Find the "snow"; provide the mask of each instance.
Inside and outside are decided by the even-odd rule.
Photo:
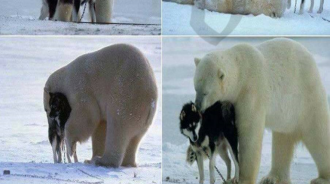
[[[189,5],[183,5],[170,2],[163,2],[162,7],[163,16],[162,21],[163,26],[162,33],[165,35],[330,35],[330,22],[324,20],[322,18],[328,19],[330,21],[330,2],[324,1],[324,10],[322,14],[318,14],[316,13],[319,7],[319,0],[315,0],[314,13],[309,14],[308,12],[310,4],[310,1],[306,1],[305,6],[305,13],[302,15],[294,14],[294,0],[291,9],[285,11],[283,18],[273,18],[263,15],[254,16],[252,15],[234,15],[197,9],[196,7]],[[300,1],[298,1],[297,12],[299,11]]]
[[[160,38],[121,38],[99,37],[25,37],[0,37],[0,44],[0,120],[1,124],[0,135],[0,183],[57,183],[95,183],[99,182],[106,183],[161,183],[161,165],[162,117],[161,86],[161,51]],[[159,100],[157,104],[157,114],[153,123],[141,143],[138,155],[138,168],[125,168],[113,169],[88,165],[82,163],[85,159],[90,159],[92,155],[92,149],[90,140],[83,144],[77,146],[77,152],[80,163],[70,164],[53,164],[52,148],[48,140],[48,124],[43,105],[43,89],[48,76],[57,69],[67,64],[82,54],[92,52],[115,43],[129,43],[139,48],[148,58],[155,73],[159,92]],[[11,175],[3,175],[3,170],[11,170]]]
[[[186,163],[186,151],[189,144],[188,139],[181,134],[179,128],[179,114],[183,104],[189,101],[194,101],[195,93],[193,79],[195,68],[194,57],[201,57],[210,51],[229,48],[241,42],[246,42],[255,45],[260,43],[270,38],[225,38],[221,40],[221,38],[201,38],[197,37],[193,38],[183,37],[185,38],[163,38],[163,132],[163,176],[162,174],[163,183],[198,183],[199,179],[197,164],[191,166]],[[305,45],[313,54],[320,72],[322,81],[328,94],[330,94],[330,53],[327,47],[330,42],[330,38],[294,38]],[[291,175],[292,183],[297,184],[305,184],[317,177],[317,169],[308,151],[302,144],[297,144],[291,169]],[[271,132],[267,129],[264,134],[261,163],[258,178],[258,182],[263,177],[267,175],[270,170],[271,164]],[[223,161],[218,156],[216,165],[220,170],[222,175],[226,176],[226,167]],[[208,161],[204,161],[205,183],[209,183]],[[216,173],[217,183],[221,182],[220,177]],[[220,44],[215,46],[211,44],[220,41]],[[232,178],[234,173],[234,166],[232,163]],[[330,95],[327,100],[330,102]]]
[[[42,3],[41,0],[11,0],[2,2],[0,8],[0,34],[31,35],[51,35],[58,34],[73,35],[71,34],[80,35],[106,35],[110,34],[130,35],[160,35],[161,26],[159,25],[161,22],[161,2],[157,0],[115,0],[113,16],[112,22],[117,23],[129,23],[152,24],[157,24],[155,25],[104,25],[82,24],[62,22],[57,22],[45,20],[38,20]],[[83,22],[89,22],[88,6],[86,12],[83,18]],[[84,7],[82,5],[81,10],[82,11]]]

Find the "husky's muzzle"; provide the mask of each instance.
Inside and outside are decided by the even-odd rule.
[[[191,141],[194,142],[195,142],[199,139],[198,138],[194,130],[193,132],[193,136]]]

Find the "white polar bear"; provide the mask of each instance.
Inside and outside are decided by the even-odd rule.
[[[285,11],[287,4],[287,0],[251,0],[247,1],[241,0],[164,0],[183,4],[189,4],[194,5],[199,8],[202,9],[224,13],[237,14],[244,14],[242,15],[251,14],[256,15],[263,14],[272,17],[281,17]]]
[[[73,155],[75,151],[75,146],[77,142],[83,142],[92,136],[92,147],[93,151],[92,162],[98,165],[113,167],[126,166],[136,166],[136,154],[141,140],[152,123],[156,110],[158,96],[156,82],[153,71],[146,57],[136,48],[132,46],[124,44],[117,44],[102,49],[98,51],[81,56],[69,64],[53,73],[46,82],[44,96],[44,106],[47,113],[48,121],[51,120],[49,113],[51,108],[49,103],[50,93],[61,93],[65,95],[72,110],[68,119],[65,125],[64,133],[69,156]]]
[[[330,127],[329,110],[326,93],[321,81],[317,67],[311,53],[299,43],[288,39],[275,39],[263,43],[257,46],[252,46],[248,44],[240,44],[230,49],[223,51],[216,51],[208,54],[202,59],[195,59],[196,71],[194,78],[194,82],[196,93],[196,103],[200,109],[204,110],[219,100],[231,102],[235,105],[239,135],[240,155],[239,154],[240,183],[249,184],[255,184],[259,169],[263,134],[265,127],[273,130],[272,167],[270,173],[260,182],[263,184],[290,183],[290,167],[295,145],[298,141],[302,141],[310,152],[316,164],[319,175],[317,179],[312,180],[311,184],[330,184]]]

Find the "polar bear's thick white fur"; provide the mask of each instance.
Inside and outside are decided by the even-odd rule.
[[[146,57],[136,48],[132,46],[123,44],[118,44],[101,49],[101,50],[81,56],[66,66],[58,70],[51,75],[45,85],[44,102],[45,110],[49,109],[49,92],[59,92],[64,94],[67,98],[72,109],[71,113],[64,129],[68,152],[72,157],[72,150],[77,142],[83,142],[92,136],[92,146],[93,150],[92,163],[98,165],[114,167],[125,166],[136,166],[136,155],[140,141],[152,123],[156,111],[157,101],[157,89],[156,82],[153,71]]]
[[[206,9],[211,11],[222,12],[220,13],[241,14],[245,15],[247,14],[251,14],[256,15],[263,14],[272,17],[281,17],[283,14],[286,8],[287,4],[287,0],[251,0],[247,1],[243,0],[167,0],[165,1],[170,1],[182,4],[191,4],[196,6],[201,9]]]
[[[96,22],[99,23],[110,23],[111,21],[113,8],[114,4],[114,0],[94,0],[95,2],[95,14]],[[60,1],[59,1],[57,6],[56,11],[54,18],[56,20],[68,22],[73,20],[77,22],[78,21],[76,17],[80,17],[74,12],[73,4],[69,3],[64,3]],[[90,12],[92,17],[92,21],[93,21],[94,13],[93,7],[90,7]],[[71,15],[76,15],[74,16]]]
[[[290,165],[293,155],[295,143],[301,141],[305,144],[316,164],[319,175],[317,179],[312,180],[311,184],[330,184],[330,128],[329,109],[325,89],[322,84],[316,64],[310,52],[303,45],[288,39],[274,39],[263,43],[257,46],[252,46],[248,44],[240,44],[224,51],[216,51],[208,54],[201,59],[194,59],[197,66],[194,81],[196,96],[196,104],[203,111],[217,101],[228,101],[234,104],[236,110],[240,152],[239,155],[240,179],[239,183],[250,184],[255,184],[259,168],[263,135],[265,127],[273,131],[272,166],[270,173],[260,182],[263,184],[290,183]]]

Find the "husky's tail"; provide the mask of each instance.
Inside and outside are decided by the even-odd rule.
[[[197,159],[196,154],[193,150],[191,146],[189,144],[188,150],[187,148],[186,160],[189,165],[192,165],[196,160]]]

